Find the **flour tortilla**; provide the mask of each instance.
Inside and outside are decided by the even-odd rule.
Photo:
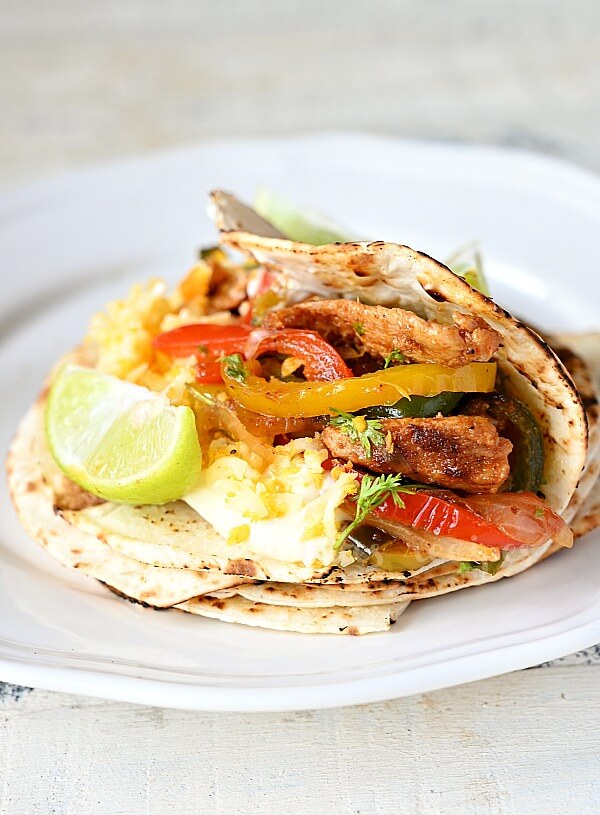
[[[577,486],[562,516],[570,523],[578,514],[588,495],[597,484],[600,473],[600,332],[589,332],[585,333],[564,333],[552,335],[548,340],[568,369],[577,387],[586,411],[589,433],[588,453],[586,463]]]
[[[507,568],[493,576],[475,569],[463,574],[454,573],[434,578],[421,577],[406,581],[405,587],[387,591],[387,603],[365,604],[363,597],[354,597],[356,604],[348,607],[332,604],[332,600],[343,602],[342,587],[320,587],[273,583],[240,587],[224,592],[222,597],[206,596],[192,599],[178,605],[181,610],[227,622],[238,623],[278,630],[309,633],[350,634],[357,635],[387,630],[413,600],[437,596],[471,586],[487,584],[521,572],[539,559],[540,553],[523,550],[509,554]],[[382,596],[378,591],[374,596],[378,599]],[[315,605],[317,601],[328,605]],[[233,591],[238,596],[230,596]]]
[[[588,461],[584,470],[579,484],[572,498],[565,514],[576,539],[587,535],[600,526],[600,331],[579,334],[563,333],[552,337],[551,342],[559,348],[559,353],[573,375],[586,407],[590,436]],[[558,551],[559,547],[553,545],[547,554]],[[576,360],[584,361],[584,370],[577,364]]]
[[[224,598],[201,597],[179,604],[177,608],[187,612],[224,621],[283,631],[292,631],[302,633],[342,634],[357,635],[386,631],[408,606],[408,602],[367,607],[345,608],[338,607],[326,608],[296,608],[288,606],[276,606],[253,602],[241,596]]]
[[[87,534],[67,523],[55,510],[55,492],[50,484],[53,478],[61,475],[47,453],[42,466],[40,453],[45,445],[43,430],[43,407],[38,405],[31,409],[22,422],[10,450],[7,466],[11,496],[18,515],[27,532],[61,563],[99,580],[128,598],[157,607],[169,607],[195,596],[237,585],[241,582],[240,578],[222,574],[219,570],[189,571],[162,568],[145,564],[117,553],[95,536]]]
[[[168,568],[189,569],[219,568],[224,574],[235,574],[259,580],[299,583],[317,581],[330,584],[341,583],[359,583],[397,578],[399,573],[387,572],[375,567],[352,565],[344,569],[336,566],[325,569],[311,569],[298,563],[289,564],[262,556],[258,559],[241,555],[228,557],[232,550],[242,547],[229,544],[193,510],[185,504],[179,502],[161,507],[128,507],[110,504],[62,513],[67,521],[84,532],[101,538],[116,552],[139,561]],[[438,566],[439,560],[417,570],[404,572],[400,575],[406,578]]]
[[[458,563],[449,563],[445,566],[402,581],[377,582],[373,581],[362,588],[350,584],[332,585],[264,583],[239,586],[227,591],[227,596],[238,595],[250,601],[267,605],[305,608],[335,606],[366,606],[429,598],[472,586],[496,582],[504,577],[513,576],[528,568],[542,558],[550,543],[535,550],[523,549],[509,552],[501,569],[493,575],[475,568],[462,573],[458,573]]]
[[[383,583],[403,582],[407,579],[411,579],[426,573],[428,576],[432,574],[445,573],[449,568],[454,569],[452,562],[437,559],[417,569],[398,572],[388,571],[376,566],[365,565],[359,562],[355,562],[344,568],[340,567],[334,567],[323,577],[311,579],[310,583],[331,586],[352,587],[357,590],[371,590]]]
[[[99,536],[116,552],[139,561],[176,569],[218,569],[224,573],[256,579],[302,582],[324,574],[329,570],[309,568],[298,563],[286,563],[262,556],[252,556],[239,544],[229,544],[207,522],[185,503],[177,502],[169,505],[132,507],[110,503],[75,511],[67,511],[62,514],[70,524],[89,534]]]
[[[587,535],[600,526],[600,480],[597,479],[595,484],[580,508],[571,524],[571,528],[576,539]]]
[[[300,564],[289,564],[264,557],[259,558],[227,556],[231,549],[241,547],[228,544],[193,510],[186,505],[177,503],[159,507],[121,507],[109,504],[62,514],[72,525],[91,535],[99,536],[116,552],[143,562],[169,568],[188,569],[220,568],[225,574],[237,574],[259,580],[300,583],[317,580],[328,584],[343,583],[349,584],[397,578],[399,573],[387,572],[375,567],[352,565],[346,568],[310,569]],[[413,576],[438,565],[439,561],[412,572],[402,572],[401,577]]]
[[[475,290],[441,263],[409,247],[380,241],[314,246],[271,237],[263,237],[244,230],[243,214],[232,197],[218,191],[212,194],[212,205],[222,244],[250,255],[260,263],[285,275],[292,290],[329,298],[357,298],[364,303],[409,309],[425,318],[449,323],[456,310],[475,314],[484,319],[502,335],[502,344],[494,358],[505,378],[509,391],[528,406],[538,421],[544,438],[545,460],[543,493],[548,506],[560,513],[566,508],[579,480],[587,456],[587,419],[582,401],[566,369],[546,343],[536,334],[486,297]]]
[[[369,588],[356,587],[351,584],[329,585],[324,586],[307,584],[279,583],[260,583],[229,590],[228,596],[237,595],[251,601],[270,605],[287,606],[298,608],[356,607],[394,604],[402,595],[401,584],[389,585],[385,583],[378,584],[381,588],[375,588],[374,584],[367,584]],[[219,592],[219,597],[225,596]]]

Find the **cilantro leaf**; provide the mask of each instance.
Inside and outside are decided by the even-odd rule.
[[[334,549],[339,549],[349,534],[362,524],[370,513],[391,497],[395,505],[400,508],[404,508],[405,504],[401,497],[401,493],[413,494],[423,485],[407,483],[403,483],[403,477],[399,474],[382,475],[376,476],[365,475],[362,479],[356,501],[356,509],[354,518],[338,537],[334,545]]]
[[[247,371],[241,354],[237,353],[222,357],[221,361],[224,365],[224,369],[225,373],[229,378],[233,378],[239,382],[244,382],[247,377]]]
[[[365,330],[364,326],[360,323],[355,323],[353,327],[355,332],[358,336],[362,336],[365,334]]]
[[[405,359],[404,355],[400,351],[394,350],[385,357],[384,364],[384,370],[388,368],[395,362],[403,363]]]
[[[462,561],[459,566],[457,572],[459,575],[467,572],[473,569],[477,569],[486,573],[493,575],[497,573],[505,558],[505,554],[503,552],[497,561]]]
[[[380,445],[385,443],[385,436],[382,430],[382,425],[380,420],[376,419],[367,419],[363,416],[354,416],[353,414],[338,410],[334,408],[329,408],[337,414],[330,420],[329,425],[341,430],[353,441],[360,443],[367,457],[370,457],[372,452],[372,445]]]

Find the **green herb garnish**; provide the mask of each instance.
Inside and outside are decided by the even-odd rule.
[[[357,335],[362,336],[365,334],[365,330],[364,326],[360,323],[355,323],[353,327]]]
[[[422,486],[417,484],[404,483],[400,474],[389,474],[376,476],[365,475],[362,479],[356,501],[356,510],[354,518],[338,537],[334,545],[335,550],[339,549],[348,536],[359,526],[363,523],[370,513],[391,497],[395,505],[403,509],[405,505],[399,493],[413,494]]]
[[[534,511],[534,514],[535,518],[540,519],[544,519],[545,515],[544,511],[541,507],[537,507]]]
[[[204,355],[208,355],[208,347],[205,345],[201,344],[197,346],[197,350],[199,354],[200,353]]]
[[[465,561],[461,562],[457,571],[458,575],[463,574],[473,569],[477,569],[486,573],[493,575],[495,575],[504,561],[505,557],[503,552],[497,561],[470,561],[472,562]]]
[[[404,355],[400,351],[394,350],[385,357],[384,364],[384,370],[388,368],[395,362],[403,363],[405,359]]]
[[[363,416],[358,416],[338,410],[334,408],[329,409],[337,414],[329,422],[330,426],[338,428],[344,432],[351,440],[360,443],[367,457],[371,457],[372,447],[373,444],[380,445],[385,443],[385,436],[382,430],[381,420],[375,419],[367,419]]]
[[[222,357],[221,361],[224,365],[225,374],[230,378],[232,378],[240,382],[244,382],[247,377],[247,371],[241,354],[237,353]]]

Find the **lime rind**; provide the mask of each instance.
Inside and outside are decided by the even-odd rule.
[[[448,267],[457,275],[463,278],[473,288],[487,296],[490,296],[490,288],[484,271],[483,260],[479,246],[476,242],[471,242],[461,247],[453,253],[451,257],[446,260]]]
[[[273,192],[262,187],[256,193],[254,201],[254,207],[261,217],[268,221],[289,239],[295,241],[315,245],[319,245],[348,242],[354,240],[343,229],[325,216],[312,210],[301,207],[286,197]]]

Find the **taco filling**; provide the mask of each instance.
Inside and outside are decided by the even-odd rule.
[[[540,338],[440,263],[398,244],[354,242],[316,246],[291,241],[231,196],[218,192],[211,198],[222,244],[203,253],[172,294],[160,280],[141,287],[95,316],[83,344],[53,376],[49,400],[42,399],[28,432],[59,520],[124,560],[176,574],[186,570],[186,582],[165,605],[246,623],[255,611],[255,624],[298,630],[361,632],[386,628],[410,601],[515,574],[542,558],[548,547],[571,547],[574,538],[563,516],[585,464],[587,432],[582,402],[564,366]],[[213,575],[204,592],[188,585],[191,574]],[[38,451],[47,444],[40,429],[44,411],[51,456]],[[138,595],[117,581],[119,591],[140,600]],[[81,384],[91,369],[94,379]]]

